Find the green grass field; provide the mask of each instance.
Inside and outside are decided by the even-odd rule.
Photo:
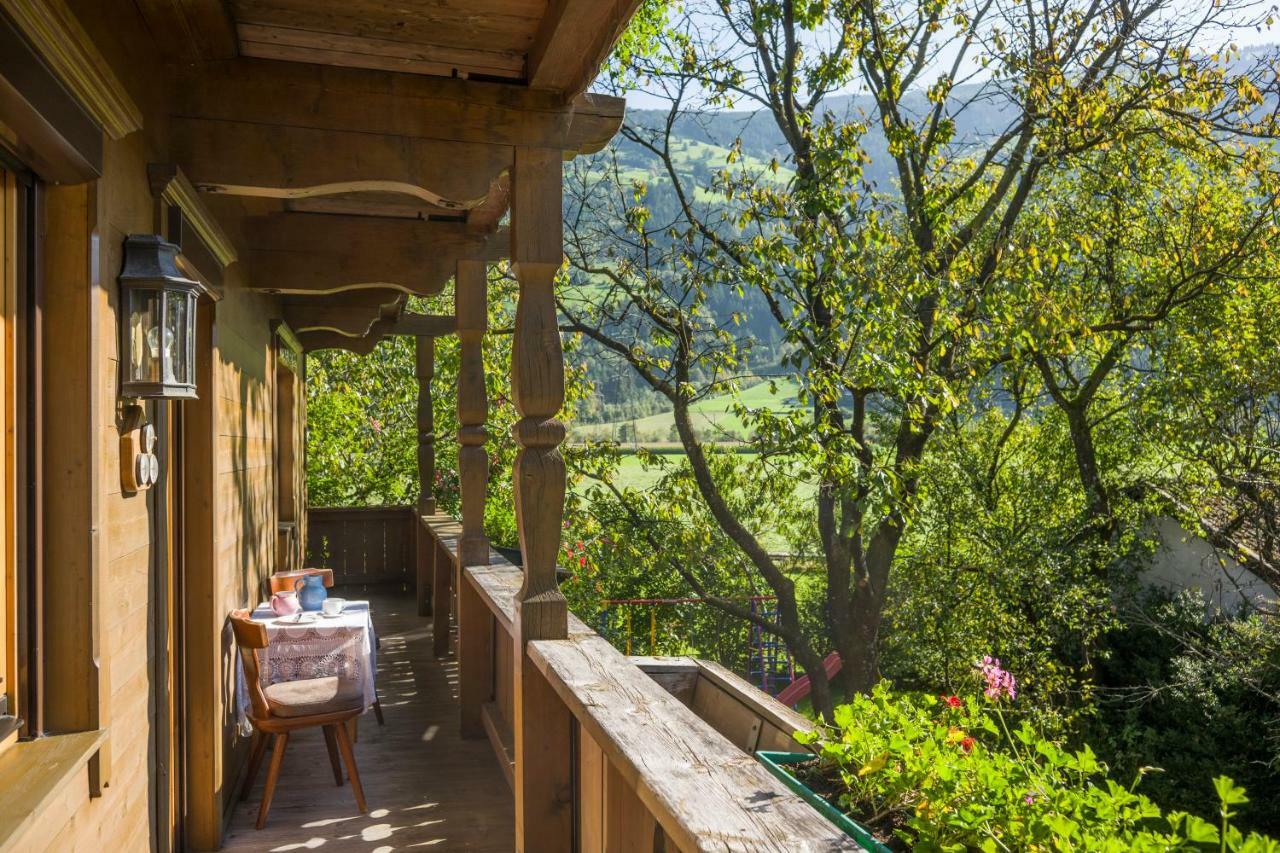
[[[772,383],[765,381],[744,389],[737,394],[726,393],[699,401],[691,406],[692,419],[698,435],[709,442],[725,442],[740,441],[747,436],[748,428],[732,410],[736,401],[750,408],[766,408],[776,411],[791,411],[799,406],[796,396],[798,387],[794,381],[785,380]],[[672,413],[664,412],[630,421],[596,424],[575,424],[572,428],[572,437],[577,440],[623,440],[625,423],[635,431],[625,437],[645,446],[674,440],[672,430],[674,422]]]

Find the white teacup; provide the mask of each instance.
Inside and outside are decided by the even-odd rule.
[[[325,598],[322,604],[322,611],[325,616],[336,616],[342,613],[346,604],[345,598]]]

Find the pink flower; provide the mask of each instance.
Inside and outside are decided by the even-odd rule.
[[[1016,682],[1013,675],[1002,668],[999,660],[988,655],[975,665],[979,669],[986,684],[984,692],[989,699],[996,700],[1006,697],[1011,700],[1016,699]]]

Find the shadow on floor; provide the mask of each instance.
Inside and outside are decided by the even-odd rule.
[[[379,728],[371,712],[361,717],[355,752],[370,812],[358,815],[349,783],[337,788],[334,783],[321,730],[306,730],[291,738],[266,827],[258,832],[254,827],[266,768],[247,801],[236,804],[223,849],[230,851],[359,851],[373,853],[427,849],[445,851],[511,851],[513,847],[513,799],[487,740],[463,741],[458,737],[457,664],[452,658],[436,661],[431,650],[431,620],[417,617],[412,594],[348,593],[344,597],[370,600],[379,640],[377,685],[387,724]]]

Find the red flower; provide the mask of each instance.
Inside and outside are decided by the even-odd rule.
[[[961,708],[963,704],[961,699],[955,695],[949,696],[940,696],[939,698],[947,705],[952,708]]]
[[[967,736],[960,741],[960,747],[963,752],[967,754],[971,752],[976,744],[975,738]]]

